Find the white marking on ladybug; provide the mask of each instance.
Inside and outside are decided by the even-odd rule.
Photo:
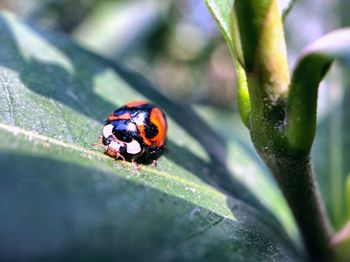
[[[119,152],[120,146],[121,148],[121,143],[120,143],[117,141],[111,141],[111,142],[108,146],[109,148],[116,152]]]
[[[134,115],[133,119],[136,125],[143,125],[145,121],[146,115],[145,117],[145,113],[141,113],[143,112],[139,113],[135,116]]]
[[[113,125],[109,124],[107,125],[105,125],[103,129],[103,135],[106,139],[107,138],[111,135],[113,135],[112,131],[114,127]]]
[[[141,152],[141,148],[140,144],[136,140],[132,140],[130,143],[126,143],[127,147],[127,153],[132,154],[137,154]]]
[[[137,129],[136,125],[134,123],[130,122],[127,124],[127,129],[130,131],[136,131]]]

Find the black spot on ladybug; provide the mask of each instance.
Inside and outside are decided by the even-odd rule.
[[[120,147],[119,150],[119,151],[122,155],[126,153],[127,152],[127,148],[126,145],[124,145]]]
[[[116,151],[127,160],[131,160],[133,161],[137,159],[139,163],[151,163],[158,158],[160,154],[164,149],[166,142],[166,133],[167,129],[166,118],[161,109],[154,104],[146,101],[135,101],[127,104],[114,111],[105,121],[105,125],[111,125],[114,127],[109,127],[102,131],[110,137],[102,138],[102,143],[106,146],[111,147],[112,150],[106,150],[107,154],[112,151],[111,157],[115,157],[114,151]],[[141,151],[133,150],[133,145],[135,148],[135,141],[137,141],[141,147]],[[151,111],[157,108],[157,113],[152,118],[155,122],[151,122]],[[134,143],[129,149],[129,143]],[[119,143],[110,143],[115,140]],[[112,132],[112,136],[107,132]],[[126,143],[124,147],[122,142]]]
[[[107,146],[108,145],[113,141],[113,137],[111,134],[110,136],[106,137],[108,138],[102,137],[102,140],[103,144]]]
[[[110,122],[112,123],[110,124],[114,125],[112,132],[116,137],[117,139],[122,141],[125,142],[131,142],[134,137],[138,134],[138,131],[135,125],[128,120],[118,120]],[[116,124],[115,122],[116,122],[118,123]]]
[[[119,116],[125,114],[125,113],[129,113],[129,112],[128,108],[124,107],[123,107],[119,109],[114,111],[112,114],[115,116]]]
[[[153,123],[149,123],[149,124],[145,126],[144,130],[146,135],[146,137],[150,138],[154,138],[158,133],[158,128]]]
[[[147,152],[150,156],[158,154],[159,152],[163,150],[163,147],[157,148],[159,147],[149,147],[147,150]]]

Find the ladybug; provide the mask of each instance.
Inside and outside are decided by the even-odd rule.
[[[102,142],[105,147],[105,154],[117,159],[120,158],[120,159],[132,161],[133,165],[137,168],[139,167],[135,160],[139,159],[148,162],[151,160],[156,165],[156,159],[164,149],[166,143],[167,123],[165,113],[156,105],[147,101],[133,101],[135,102],[130,102],[114,111],[105,121],[102,133]]]

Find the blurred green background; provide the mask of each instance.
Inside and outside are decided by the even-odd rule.
[[[227,47],[216,25],[202,0],[81,0],[74,1],[64,0],[1,0],[0,8],[9,10],[24,18],[65,33],[69,34],[83,46],[109,58],[118,60],[139,71],[145,75],[165,93],[184,101],[200,103],[232,108],[235,108],[235,70]],[[302,47],[334,28],[347,25],[350,21],[346,13],[350,4],[343,0],[332,1],[328,0],[298,0],[294,5],[286,20],[286,33],[291,68],[293,66]],[[280,8],[282,12],[292,2],[287,0],[280,0]]]
[[[82,45],[109,58],[117,60],[141,72],[165,93],[184,101],[211,104],[226,107],[233,107],[235,92],[235,75],[232,61],[228,49],[206,7],[203,1],[184,0],[178,1],[161,0],[119,1],[100,0],[58,1],[53,0],[41,1],[15,1],[7,0],[1,2],[1,8],[10,10],[25,18],[62,32],[68,33]]]

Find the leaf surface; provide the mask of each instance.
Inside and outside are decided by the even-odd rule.
[[[277,221],[240,180],[231,174],[225,163],[228,154],[226,142],[191,108],[171,101],[156,91],[146,79],[136,73],[82,49],[65,36],[33,26],[24,24],[8,14],[1,14],[0,19],[0,58],[1,62],[0,71],[0,209],[4,211],[0,217],[0,253],[2,258],[9,260],[25,258],[40,259],[106,259],[111,257],[131,261],[219,261],[299,261],[305,257],[295,246]],[[157,103],[167,112],[169,124],[169,136],[168,149],[160,158],[157,168],[143,165],[140,171],[135,170],[130,163],[114,160],[104,155],[103,150],[95,146],[106,116],[117,107],[135,99],[147,99]]]

